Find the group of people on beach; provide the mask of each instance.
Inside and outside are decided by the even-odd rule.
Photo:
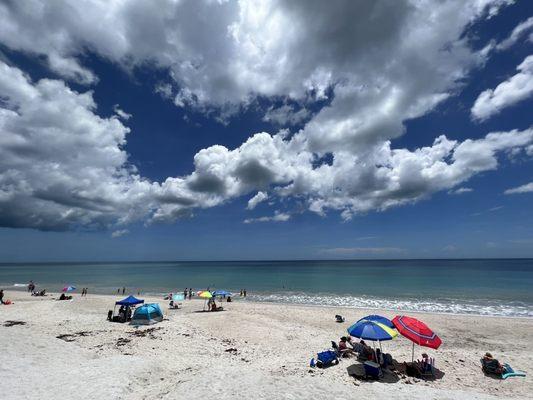
[[[193,293],[192,288],[185,288],[183,292],[184,298],[184,299],[188,299],[191,300],[193,295]]]

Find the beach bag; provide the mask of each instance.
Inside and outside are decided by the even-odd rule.
[[[324,368],[333,365],[334,363],[338,363],[338,359],[337,354],[333,351],[329,350],[327,351],[321,352],[317,354],[317,358],[316,365],[321,368]]]

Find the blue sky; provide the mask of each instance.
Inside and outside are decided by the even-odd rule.
[[[23,12],[14,2],[0,5],[0,68],[0,179],[0,261],[173,260],[504,257],[533,257],[533,132],[532,128],[533,82],[533,8],[531,2],[490,1],[476,6],[450,1],[433,8],[398,2],[394,6],[353,2],[332,6],[320,1],[306,8],[303,3],[263,2],[262,6],[239,3],[185,2],[155,9],[149,2],[107,11],[105,1],[86,13],[67,1]]]

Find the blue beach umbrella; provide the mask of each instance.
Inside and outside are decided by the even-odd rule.
[[[382,323],[368,320],[361,320],[352,325],[347,330],[351,336],[366,340],[377,341],[382,341],[391,340],[399,334],[395,329],[390,328]]]
[[[61,290],[64,292],[70,292],[76,290],[76,287],[72,286],[66,286]]]
[[[232,293],[225,290],[214,290],[216,291],[212,292],[213,296],[231,296]]]
[[[369,315],[364,317],[356,322],[360,322],[364,320],[376,322],[380,323],[390,328],[395,329],[395,327],[391,320],[385,317],[378,315]]]

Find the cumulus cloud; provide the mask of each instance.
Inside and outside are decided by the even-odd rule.
[[[478,121],[483,121],[499,113],[504,109],[528,98],[533,94],[533,55],[525,58],[521,64],[517,67],[518,73],[501,83],[494,89],[488,89],[482,92],[476,100],[471,110],[472,118]]]
[[[264,192],[259,191],[257,194],[248,201],[247,209],[251,210],[254,209],[257,205],[258,204],[268,199],[268,194]]]
[[[391,147],[392,140],[405,133],[404,121],[427,113],[453,93],[482,56],[469,48],[464,28],[494,12],[504,1],[397,1],[350,1],[338,8],[321,1],[297,2],[214,2],[210,1],[96,2],[89,8],[77,1],[49,2],[34,0],[30,6],[16,2],[0,3],[0,43],[8,48],[44,57],[53,70],[65,78],[91,84],[97,77],[82,64],[88,51],[135,73],[135,68],[149,66],[169,72],[167,80],[159,82],[155,90],[178,106],[218,114],[221,121],[260,99],[268,105],[266,118],[276,118],[280,125],[304,125],[298,132],[255,133],[234,150],[215,144],[195,154],[193,173],[154,182],[144,179],[130,162],[124,148],[129,130],[125,124],[130,116],[117,106],[113,118],[98,117],[92,92],[79,93],[57,78],[34,82],[17,68],[1,63],[0,86],[0,226],[43,229],[108,228],[119,231],[130,221],[167,222],[194,215],[195,210],[217,206],[241,196],[257,193],[249,202],[250,209],[260,202],[259,192],[274,198],[294,198],[320,216],[334,209],[347,221],[355,215],[416,202],[436,192],[460,186],[475,174],[497,168],[499,152],[532,149],[533,130],[494,132],[480,139],[459,142],[440,135],[428,146],[410,150]],[[247,222],[286,221],[291,214],[279,212]],[[299,104],[295,106],[272,108],[274,104]],[[313,109],[313,116],[297,113]]]
[[[249,218],[244,220],[243,222],[247,224],[251,223],[262,222],[285,222],[289,220],[290,218],[290,214],[277,212],[272,216],[265,216],[257,218]]]
[[[149,206],[152,184],[137,175],[135,169],[128,165],[126,152],[122,149],[129,131],[117,118],[102,118],[95,114],[96,105],[90,92],[81,94],[70,89],[62,81],[45,79],[34,83],[18,69],[0,61],[0,91],[2,98],[0,111],[0,227],[29,227],[47,230],[67,230],[81,225],[97,229],[118,223],[127,223],[145,215]]]
[[[517,194],[533,192],[533,182],[531,182],[517,187],[505,190],[504,194],[508,195],[511,194]]]

